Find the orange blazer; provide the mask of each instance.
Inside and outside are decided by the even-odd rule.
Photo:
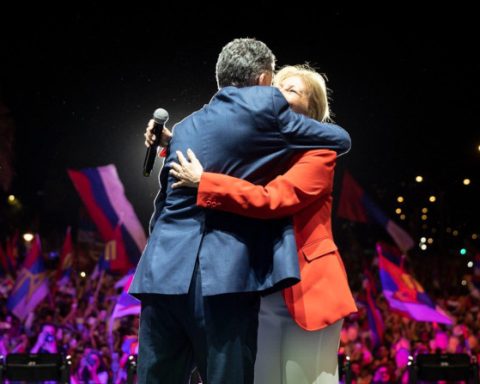
[[[336,152],[322,149],[307,151],[296,156],[287,172],[277,177],[265,186],[258,185],[226,175],[204,172],[200,182],[197,197],[197,205],[230,212],[251,217],[268,219],[293,215],[293,220],[301,277],[301,282],[283,291],[286,304],[290,313],[299,326],[307,330],[319,330],[356,311],[356,306],[350,290],[344,265],[333,239],[331,227],[333,178],[336,156]]]

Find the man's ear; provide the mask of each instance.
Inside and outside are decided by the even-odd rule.
[[[259,77],[257,83],[258,85],[263,86],[271,86],[272,84],[272,73],[270,72],[263,72]]]

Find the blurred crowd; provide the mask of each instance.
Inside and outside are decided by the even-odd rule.
[[[72,383],[126,383],[126,365],[128,356],[138,351],[138,316],[126,316],[112,320],[110,316],[121,288],[115,288],[115,282],[119,279],[106,273],[95,279],[88,276],[83,277],[79,274],[74,273],[61,287],[52,286],[49,295],[27,318],[23,323],[8,311],[6,305],[7,292],[3,291],[0,301],[0,354],[5,355],[9,353],[63,353],[72,357]],[[2,277],[0,283],[3,287],[11,286],[10,278]]]
[[[430,295],[453,319],[454,324],[450,326],[415,321],[391,310],[380,290],[375,299],[384,321],[384,332],[382,341],[376,340],[368,322],[362,283],[362,272],[367,266],[378,282],[378,270],[375,265],[375,254],[364,251],[359,243],[351,242],[349,248],[342,251],[351,286],[357,300],[359,312],[344,320],[339,353],[350,357],[354,383],[407,383],[407,357],[423,353],[467,353],[480,358],[480,295],[468,287],[475,276],[459,274],[458,258],[425,259],[421,260],[411,259],[409,267],[413,271]],[[13,285],[13,279],[9,276],[0,277],[0,355],[29,352],[63,353],[72,356],[71,383],[111,383],[118,384],[126,382],[128,356],[137,352],[139,318],[135,314],[112,319],[111,315],[118,296],[123,288],[116,283],[123,277],[106,272],[82,273],[74,269],[69,278],[57,282],[52,277],[49,295],[21,322],[7,310],[6,302]],[[55,275],[56,263],[50,263],[50,273]]]

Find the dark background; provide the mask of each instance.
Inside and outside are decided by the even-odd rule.
[[[479,197],[480,130],[478,126],[478,25],[474,11],[459,4],[424,9],[404,3],[390,3],[382,8],[336,5],[296,3],[282,9],[277,4],[257,3],[159,5],[144,8],[118,5],[109,8],[83,3],[81,9],[72,4],[50,9],[21,5],[16,9],[6,9],[1,13],[0,55],[0,100],[9,110],[15,126],[13,167],[14,177],[10,189],[2,193],[2,232],[11,232],[14,226],[47,232],[53,230],[63,231],[67,224],[76,224],[80,202],[66,173],[66,169],[115,164],[130,200],[145,227],[152,210],[152,201],[157,191],[156,177],[145,178],[141,175],[144,156],[143,135],[146,123],[155,108],[162,107],[170,112],[170,126],[208,101],[216,91],[214,72],[217,56],[224,44],[237,37],[254,37],[265,42],[277,56],[277,66],[308,62],[327,75],[332,93],[332,107],[336,122],[351,132],[353,146],[351,152],[339,160],[336,184],[337,198],[342,171],[347,168],[371,196],[393,218],[398,194],[407,196],[405,227],[420,233],[419,211],[431,193],[440,198],[427,225],[458,229],[467,237],[479,232]],[[6,205],[6,195],[15,194],[21,202],[21,209],[14,210]],[[414,182],[416,174],[426,178],[422,185]],[[461,183],[466,176],[473,180],[468,188]]]

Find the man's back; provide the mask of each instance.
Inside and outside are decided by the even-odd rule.
[[[168,166],[161,173],[161,190],[157,198],[152,233],[138,267],[130,292],[134,294],[142,293],[187,294],[197,255],[202,275],[202,291],[204,295],[267,290],[278,284],[293,283],[298,277],[298,267],[295,262],[296,248],[290,221],[286,219],[270,221],[250,219],[229,214],[196,207],[196,191],[188,188],[171,189],[171,185],[174,180],[168,176]],[[295,150],[320,146],[308,142],[312,138],[309,129],[318,129],[318,123],[291,112],[284,98],[277,89],[269,87],[253,87],[243,88],[227,87],[219,91],[208,105],[180,122],[175,128],[166,163],[176,159],[176,149],[185,152],[188,147],[195,152],[206,171],[224,173],[256,183],[266,183],[278,174],[284,171]]]

